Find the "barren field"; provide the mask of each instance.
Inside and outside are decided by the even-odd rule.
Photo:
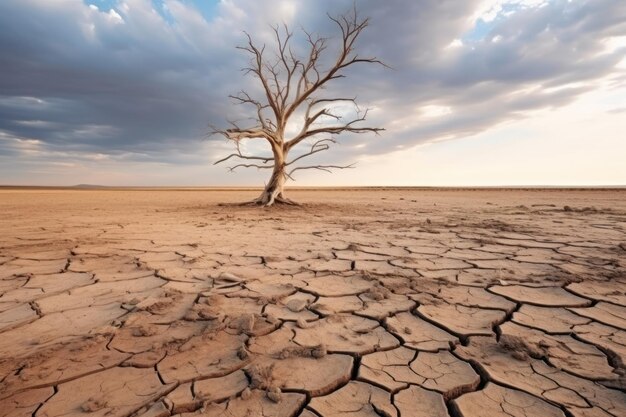
[[[626,190],[307,190],[288,193],[303,207],[252,208],[217,205],[254,198],[259,191],[171,190],[25,190],[0,189],[0,417],[92,416],[107,417],[223,416],[451,417],[624,417],[626,411]]]

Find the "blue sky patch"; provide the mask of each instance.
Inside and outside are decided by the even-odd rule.
[[[85,3],[89,5],[93,5],[97,6],[100,10],[105,11],[107,11],[111,9],[115,9],[116,6],[118,2],[117,0],[84,0]]]
[[[182,0],[183,4],[192,6],[199,11],[205,18],[208,21],[212,20],[216,14],[217,5],[219,4],[219,0]],[[102,12],[107,12],[111,9],[118,11],[120,2],[120,0],[83,0],[85,4],[97,6]],[[167,7],[165,0],[151,0],[153,9],[161,15],[165,21],[170,24],[174,24],[174,19]]]

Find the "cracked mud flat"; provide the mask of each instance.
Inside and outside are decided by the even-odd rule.
[[[29,190],[0,190],[0,417],[100,416],[105,417],[230,416],[338,417],[515,416],[622,417],[626,410],[626,191],[502,190],[325,190],[293,191],[289,196],[306,204],[303,208],[283,207],[268,210],[217,205],[251,199],[256,192],[183,190]]]

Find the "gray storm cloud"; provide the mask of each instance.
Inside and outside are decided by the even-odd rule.
[[[114,159],[122,163],[151,162],[181,165],[205,163],[198,151],[209,125],[247,116],[242,108],[234,105],[227,97],[243,88],[255,91],[255,83],[240,72],[247,58],[234,47],[243,42],[243,29],[261,41],[269,39],[268,25],[282,22],[332,36],[333,27],[325,13],[338,13],[352,7],[352,1],[224,1],[217,5],[213,15],[201,14],[192,2],[165,1],[169,19],[154,11],[155,3],[148,0],[119,0],[113,9],[92,7],[78,0],[3,0],[0,4],[0,159],[6,172],[16,160],[60,164],[101,158]],[[363,155],[380,154],[443,138],[452,139],[478,133],[505,121],[521,118],[529,111],[565,105],[591,89],[598,80],[623,77],[616,65],[624,56],[624,49],[609,51],[604,45],[609,38],[626,34],[626,2],[620,0],[550,1],[540,6],[506,5],[494,20],[476,27],[476,12],[484,1],[396,0],[387,2],[363,0],[357,2],[360,14],[371,17],[371,26],[362,37],[359,52],[380,58],[393,69],[357,68],[335,86],[338,95],[355,93],[363,105],[371,108],[369,124],[387,128],[382,137],[345,137],[337,152],[323,156],[328,161],[351,160]],[[215,146],[204,147],[217,159],[224,146],[215,138]]]

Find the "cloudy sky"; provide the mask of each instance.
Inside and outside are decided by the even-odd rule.
[[[379,57],[391,68],[360,66],[326,89],[328,93],[357,95],[360,106],[369,108],[368,124],[387,129],[380,135],[348,135],[316,161],[331,164],[356,163],[356,168],[333,173],[302,171],[296,178],[298,185],[626,185],[626,0],[355,0],[360,14],[372,18],[357,47],[360,54]],[[243,30],[260,42],[270,42],[270,24],[284,23],[332,38],[338,34],[325,13],[337,14],[353,7],[351,0],[0,0],[0,184],[41,185],[72,185],[80,183],[115,185],[262,185],[268,174],[254,169],[229,173],[225,166],[211,164],[231,151],[222,137],[206,137],[210,124],[225,126],[226,120],[246,118],[245,110],[227,97],[243,88],[256,93],[256,82],[239,70],[247,64],[247,57],[234,47],[245,42]],[[257,151],[253,143],[245,149]]]

